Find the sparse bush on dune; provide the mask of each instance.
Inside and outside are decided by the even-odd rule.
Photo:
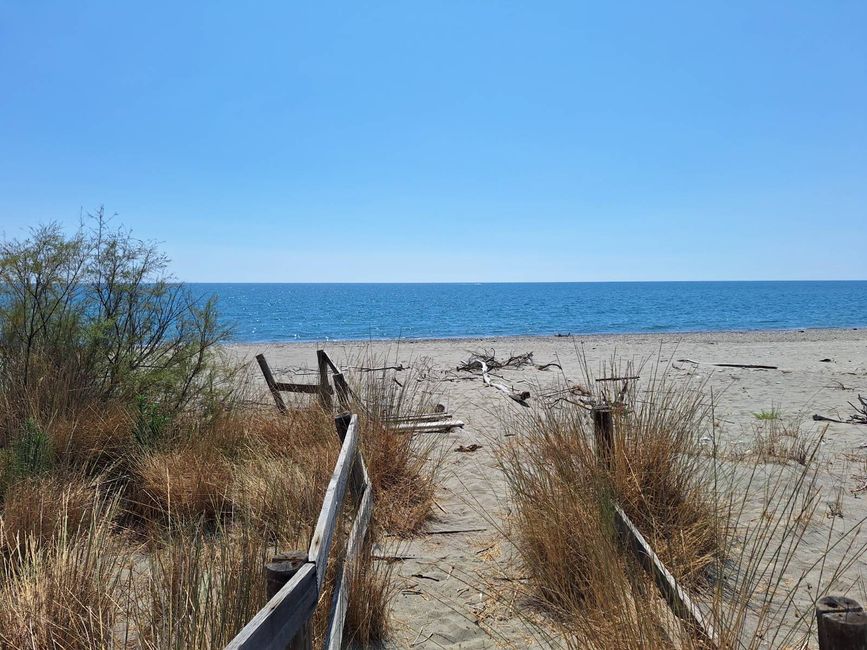
[[[214,389],[213,375],[222,371],[213,361],[217,345],[228,333],[217,324],[214,301],[200,302],[184,285],[173,282],[167,274],[167,260],[153,244],[135,239],[125,230],[111,228],[101,209],[90,224],[67,236],[57,224],[36,228],[28,239],[0,243],[0,398],[3,407],[0,434],[7,440],[30,418],[43,425],[56,417],[74,418],[84,406],[118,399],[131,404],[137,398],[157,406],[168,418]]]

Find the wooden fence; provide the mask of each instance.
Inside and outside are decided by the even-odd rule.
[[[317,357],[319,382],[315,384],[277,382],[274,378],[270,368],[263,354],[258,354],[256,358],[268,387],[279,411],[284,413],[288,410],[280,392],[288,392],[316,394],[324,410],[329,411],[333,408],[333,396],[336,392],[339,406],[345,410],[351,409],[351,391],[343,372],[324,350],[317,350]],[[329,383],[329,372],[331,374],[334,387]]]
[[[614,504],[615,526],[620,537],[637,558],[642,566],[650,573],[673,613],[688,623],[704,642],[714,648],[723,648],[719,634],[712,624],[664,564],[638,529],[618,504]],[[837,596],[826,596],[819,600],[816,607],[817,631],[820,650],[867,650],[867,614],[859,603],[849,598]],[[597,458],[610,469],[614,454],[614,425],[611,409],[606,404],[592,407],[592,415]]]
[[[269,601],[227,646],[227,650],[275,650],[312,648],[312,617],[320,597],[341,511],[347,492],[351,493],[355,513],[345,548],[342,553],[335,554],[339,563],[333,593],[324,648],[334,650],[341,648],[344,623],[348,606],[348,586],[355,563],[360,554],[371,518],[373,503],[372,489],[366,467],[359,449],[358,415],[345,413],[335,418],[336,431],[342,443],[335,467],[327,488],[309,547],[306,551],[277,556],[265,566],[265,577],[268,590]],[[323,351],[319,351],[320,383],[308,385],[276,382],[261,354],[257,359],[279,410],[286,413],[287,408],[280,394],[281,390],[318,394],[323,407],[332,408],[332,393],[336,392],[340,405],[349,405],[349,389],[340,370]],[[331,391],[328,379],[329,369],[332,373],[336,391]]]

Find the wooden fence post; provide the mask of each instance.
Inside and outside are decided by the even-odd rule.
[[[818,601],[816,607],[816,615],[819,646],[820,650],[867,650],[867,614],[858,602],[850,598],[837,596],[825,596]]]
[[[343,373],[337,373],[333,375],[334,387],[339,406],[344,409],[348,410],[351,408],[350,397],[350,389]]]
[[[596,447],[596,454],[598,459],[607,469],[611,469],[613,461],[613,420],[611,408],[606,405],[601,405],[592,407],[592,414]]]
[[[274,597],[280,590],[307,562],[307,554],[304,550],[276,555],[271,561],[265,564],[266,591],[268,600]],[[312,617],[305,624],[288,645],[287,650],[313,650]]]
[[[259,365],[268,387],[273,397],[277,407],[281,413],[286,413],[287,409],[270,369],[263,354],[257,354],[256,359]]]
[[[329,366],[326,352],[318,349],[317,354],[319,373],[319,396],[320,402],[324,410],[330,412],[332,408],[332,402],[328,376],[328,370]]]

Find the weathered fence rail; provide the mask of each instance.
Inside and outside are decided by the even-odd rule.
[[[363,460],[358,448],[359,438],[358,419],[356,415],[343,414],[335,419],[336,431],[342,442],[337,461],[326,491],[310,545],[306,552],[289,559],[281,558],[267,565],[270,600],[247,624],[227,646],[227,650],[276,650],[312,648],[312,617],[321,594],[343,503],[348,490],[353,496],[356,510],[346,546],[340,557],[324,647],[330,650],[341,648],[344,623],[348,604],[348,585],[370,523],[373,504],[372,489]]]
[[[614,504],[615,527],[620,537],[652,577],[673,613],[686,622],[705,642],[715,648],[722,648],[722,641],[718,632],[708,618],[692,599],[688,592],[665,566],[643,535],[618,504]],[[819,650],[867,650],[867,614],[858,602],[846,597],[836,596],[827,596],[820,599],[816,606],[816,615]],[[591,408],[597,459],[611,470],[615,451],[614,425],[611,408],[606,405],[598,405]]]
[[[351,391],[343,373],[324,350],[317,350],[317,357],[319,382],[314,384],[279,382],[274,379],[272,372],[263,354],[256,355],[256,359],[277,407],[280,412],[285,413],[288,409],[281,394],[282,392],[316,394],[322,406],[326,411],[330,411],[333,406],[332,396],[336,394],[339,406],[345,410],[351,410]],[[329,383],[329,374],[332,375],[334,387]]]

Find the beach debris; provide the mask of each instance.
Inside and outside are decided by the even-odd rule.
[[[505,362],[496,361],[492,350],[489,354],[486,350],[483,356],[471,357],[468,361],[457,368],[460,371],[473,371],[480,370],[483,382],[487,386],[492,387],[502,392],[510,398],[525,407],[529,407],[527,401],[530,397],[530,391],[517,391],[501,383],[493,382],[490,377],[488,361],[493,360],[498,369],[509,366],[518,367],[532,363],[532,352],[516,356],[512,356]]]
[[[394,430],[402,432],[421,433],[430,433],[447,432],[455,428],[463,428],[465,424],[463,421],[455,419],[444,419],[432,421],[416,420],[405,421],[393,423]]]
[[[481,445],[475,443],[465,446],[460,444],[455,450],[456,452],[467,453],[474,452],[483,447]]]
[[[780,369],[776,366],[759,364],[726,363],[704,362],[684,358],[676,360],[681,363],[690,363],[696,365],[709,365],[717,367],[750,369],[773,370]]]
[[[825,416],[818,414],[814,414],[811,418],[815,421],[824,421],[845,424],[867,424],[867,400],[859,394],[858,398],[860,405],[849,402],[850,406],[855,409],[855,413],[849,416],[847,420],[842,420]]]
[[[849,417],[849,422],[857,424],[867,424],[867,400],[858,393],[858,400],[861,406],[857,406],[851,402],[848,403],[855,409],[855,413]]]
[[[812,415],[812,421],[821,421],[839,423],[847,423],[846,421],[817,414]]]
[[[562,366],[555,362],[549,362],[551,363],[541,364],[536,366],[537,370],[543,371],[547,370],[551,367],[556,367],[562,371]]]
[[[524,366],[533,364],[533,351],[517,355],[512,355],[504,361],[500,361],[496,357],[495,349],[491,348],[475,352],[471,352],[468,361],[456,368],[460,371],[473,371],[482,370],[486,372],[490,370],[498,370],[504,368],[520,368]]]
[[[396,366],[371,367],[353,366],[348,367],[347,369],[354,370],[360,372],[376,372],[392,370],[400,372],[401,371],[409,370],[411,368],[408,366],[404,366],[402,363]]]
[[[822,358],[824,359],[820,359],[819,362],[826,363],[831,363],[833,359],[829,358]]]

